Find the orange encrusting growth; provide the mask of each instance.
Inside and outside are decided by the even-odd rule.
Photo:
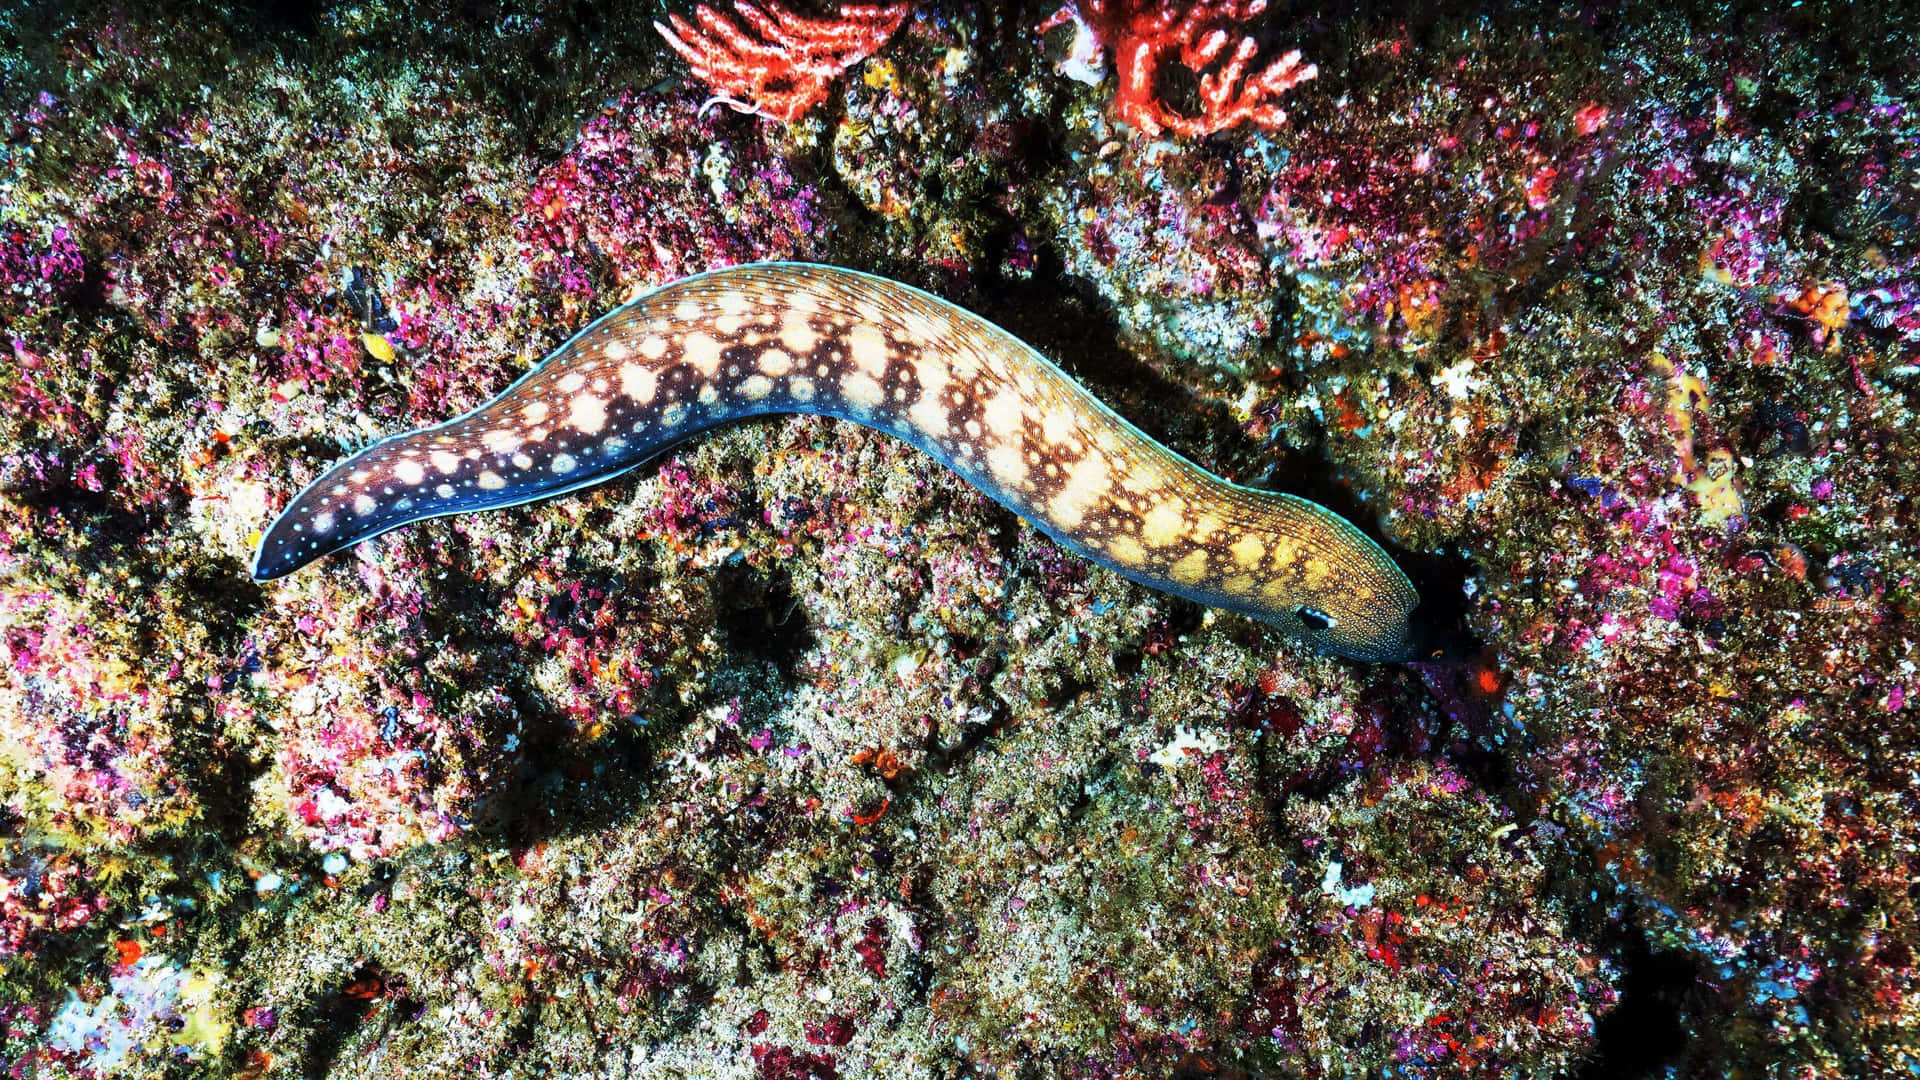
[[[517,504],[595,483],[641,463],[668,446],[716,424],[768,412],[813,412],[849,419],[910,441],[1071,549],[1138,582],[1250,615],[1307,636],[1323,648],[1365,660],[1401,655],[1415,591],[1385,553],[1341,518],[1303,499],[1231,485],[1146,437],[1023,342],[978,316],[910,286],[835,267],[774,263],[737,267],[673,283],[617,309],[559,348],[528,376],[468,416],[384,441],[336,466],[300,494],[262,540],[255,576],[276,577],[358,540],[424,517]]]

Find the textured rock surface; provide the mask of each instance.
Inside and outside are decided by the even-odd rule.
[[[1890,14],[1808,4],[1776,18],[1534,7],[1430,13],[1413,22],[1274,9],[1254,25],[1275,56],[1297,45],[1320,74],[1288,92],[1289,126],[1155,140],[1125,129],[1040,10],[988,16],[928,4],[793,125],[711,109],[640,13],[533,4],[442,15],[375,3],[213,16],[111,7],[0,12],[0,710],[0,1061],[23,1076],[1173,1077],[1901,1075],[1920,1067],[1916,985],[1917,406],[1920,402],[1920,42]],[[690,444],[624,481],[538,506],[411,527],[265,588],[245,578],[253,536],[298,487],[352,445],[473,407],[599,311],[671,276],[762,257],[832,260],[931,287],[1023,334],[1149,432],[1219,473],[1320,497],[1396,544],[1431,600],[1460,614],[1464,659],[1371,668],[1307,655],[1257,625],[1139,589],[1071,557],[916,453],[875,433],[813,418],[751,423]]]

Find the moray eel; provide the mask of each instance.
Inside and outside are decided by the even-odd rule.
[[[1403,658],[1417,593],[1393,560],[1356,528],[1316,503],[1227,483],[1146,436],[1022,341],[982,318],[918,289],[867,274],[815,264],[767,263],[733,267],[673,282],[611,311],[578,333],[493,400],[451,421],[383,439],[330,468],[292,501],[263,535],[251,569],[256,580],[278,578],[342,548],[420,519],[522,504],[600,483],[715,425],[758,414],[800,412],[848,419],[893,435],[925,451],[1067,548],[1136,582],[1247,615],[1299,635],[1323,651],[1373,661]]]

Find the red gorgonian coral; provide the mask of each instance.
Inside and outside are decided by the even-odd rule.
[[[1113,51],[1118,82],[1113,104],[1120,120],[1151,136],[1167,131],[1190,137],[1204,136],[1249,121],[1263,127],[1280,127],[1288,118],[1276,101],[1294,86],[1318,75],[1316,66],[1302,63],[1300,50],[1292,50],[1253,73],[1248,68],[1260,49],[1253,37],[1239,34],[1245,21],[1264,12],[1267,0],[1194,0],[1072,0],[1041,25],[1042,31],[1072,21],[1078,29],[1068,73],[1094,82],[1102,48]],[[1198,78],[1198,109],[1190,115],[1175,111],[1157,95],[1156,80],[1170,55]]]
[[[671,28],[656,22],[654,27],[700,78],[717,91],[714,101],[783,122],[793,122],[825,97],[830,83],[844,71],[872,53],[896,31],[910,9],[910,0],[887,4],[838,6],[830,17],[807,16],[771,0],[761,3],[736,0],[731,18],[702,3],[692,23],[678,15],[670,15]]]

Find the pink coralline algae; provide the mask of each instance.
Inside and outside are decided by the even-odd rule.
[[[882,46],[900,26],[911,6],[906,0],[880,5],[838,5],[829,17],[808,16],[774,0],[736,0],[731,18],[702,3],[697,9],[694,23],[677,14],[668,16],[671,26],[654,24],[661,36],[688,63],[694,74],[719,92],[715,99],[740,110],[790,124],[824,99],[833,80]]]
[[[522,573],[510,597],[501,598],[499,623],[527,656],[537,657],[552,676],[548,691],[554,711],[566,715],[571,732],[590,739],[631,718],[651,712],[660,704],[658,697],[669,689],[658,677],[659,665],[670,656],[672,631],[689,617],[668,592],[624,588],[604,576],[583,580],[569,576],[554,560],[542,560]]]
[[[1241,34],[1247,21],[1265,12],[1267,0],[1074,0],[1041,25],[1042,31],[1072,20],[1078,32],[1070,69],[1090,71],[1101,48],[1113,52],[1118,83],[1112,105],[1119,120],[1150,136],[1168,132],[1194,139],[1249,123],[1258,127],[1277,128],[1287,124],[1287,115],[1277,101],[1300,83],[1315,78],[1319,71],[1295,49],[1262,65],[1255,64],[1261,50],[1254,36]],[[1165,66],[1174,59],[1197,79],[1196,100],[1190,109],[1177,108],[1164,97]]]
[[[20,309],[76,288],[83,279],[85,267],[79,248],[68,226],[60,225],[47,230],[43,237],[19,228],[0,228],[0,310],[8,310],[7,304]]]
[[[313,718],[287,727],[278,764],[286,783],[287,828],[309,839],[317,851],[344,851],[357,858],[378,857],[423,840],[446,839],[456,831],[451,816],[435,804],[432,764],[425,753],[400,736],[422,721],[413,708],[403,718],[396,704],[375,710],[348,702],[315,717],[303,697],[297,697],[294,711]]]
[[[164,719],[173,695],[150,679],[143,666],[125,662],[117,636],[90,628],[75,608],[48,592],[0,590],[0,759],[8,760],[15,782],[0,788],[17,810],[33,804],[44,822],[67,834],[92,839],[125,842],[189,822],[198,812],[198,802],[178,771],[172,730]]]
[[[1261,194],[1249,201],[1260,236],[1302,274],[1310,309],[1327,312],[1326,334],[1373,331],[1393,342],[1421,346],[1443,334],[1449,311],[1464,310],[1469,333],[1477,328],[1478,308],[1499,300],[1474,294],[1505,275],[1523,279],[1545,257],[1584,242],[1575,212],[1583,189],[1604,171],[1614,122],[1600,104],[1569,106],[1538,58],[1463,59],[1391,114],[1356,103],[1329,117],[1311,141],[1295,149]]]
[[[29,954],[46,942],[84,928],[110,906],[86,860],[74,856],[33,850],[24,846],[9,846],[0,858],[0,964],[13,957]]]
[[[759,135],[721,139],[719,129],[688,95],[659,96],[624,93],[585,125],[570,152],[536,178],[517,224],[523,253],[544,287],[562,292],[570,304],[596,297],[597,275],[607,273],[630,290],[694,273],[752,260],[803,257],[809,252],[819,225],[814,193]]]
[[[448,839],[465,828],[471,801],[499,762],[512,760],[516,740],[512,705],[491,690],[449,696],[411,647],[403,643],[374,655],[345,647],[347,635],[357,633],[384,638],[416,625],[419,614],[411,581],[369,570],[361,586],[389,597],[380,607],[353,615],[319,607],[297,617],[286,639],[268,638],[259,686],[282,704],[274,766],[259,786],[268,806],[281,811],[286,832],[321,852],[342,852],[357,860],[381,857],[413,844]]]

